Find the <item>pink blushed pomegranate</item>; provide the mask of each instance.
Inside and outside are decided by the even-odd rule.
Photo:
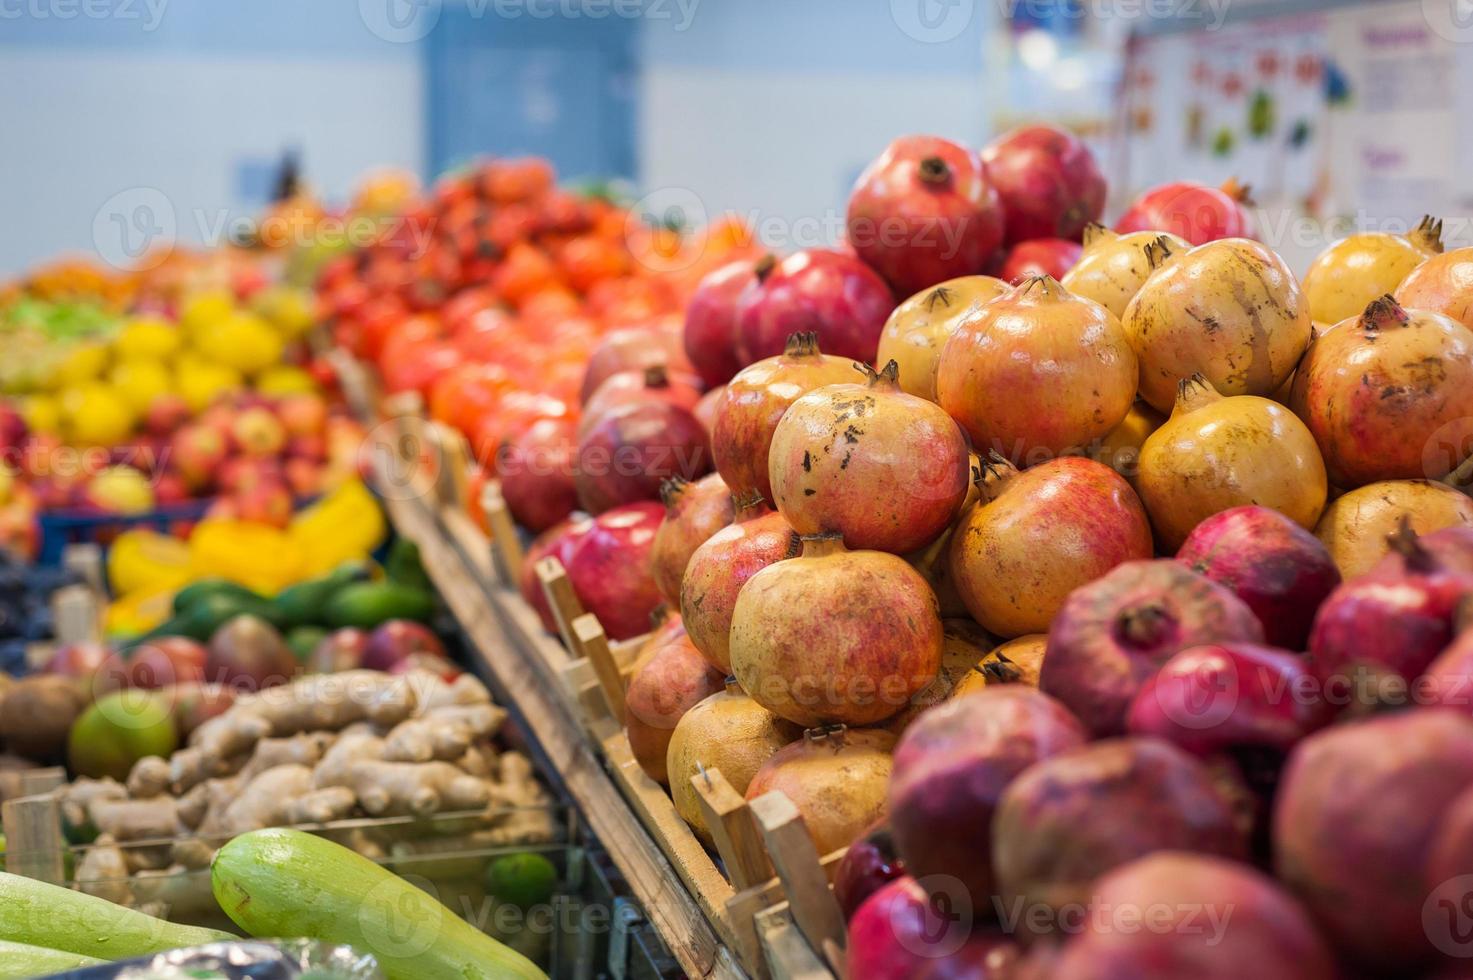
[[[711,474],[693,483],[679,479],[668,480],[661,488],[661,498],[666,508],[666,515],[656,536],[651,557],[651,570],[660,592],[669,603],[678,604],[685,570],[695,550],[718,531],[730,524],[736,512],[730,492],[719,474]]]
[[[770,501],[769,454],[774,431],[784,413],[801,395],[826,385],[851,382],[861,368],[854,360],[824,354],[819,350],[817,334],[807,332],[790,335],[783,354],[752,364],[733,377],[717,407],[711,436],[715,467],[737,497],[754,490]]]
[[[896,293],[905,297],[944,280],[980,272],[1003,242],[1003,210],[976,152],[938,137],[910,136],[894,140],[860,176],[848,203],[845,237],[861,258],[879,273]]]
[[[586,611],[596,615],[610,639],[619,640],[632,638],[648,630],[652,613],[662,600],[648,567],[655,535],[664,515],[663,505],[650,501],[622,505],[599,515],[572,549],[567,569],[574,591]]]
[[[1198,524],[1177,552],[1177,560],[1230,590],[1247,604],[1263,624],[1268,644],[1290,650],[1304,650],[1315,611],[1342,579],[1327,549],[1310,533],[1276,510],[1251,504],[1217,513]]]
[[[1080,259],[1084,248],[1079,242],[1061,238],[1045,238],[1020,242],[1009,249],[1000,266],[997,277],[1015,286],[1027,278],[1047,275],[1062,280]]]
[[[1122,234],[1146,231],[1172,233],[1195,245],[1228,238],[1254,238],[1253,222],[1245,207],[1248,197],[1248,189],[1232,180],[1217,188],[1193,182],[1168,183],[1144,192],[1116,222],[1115,230]]]
[[[1087,223],[1098,220],[1105,204],[1106,183],[1089,149],[1074,135],[1049,125],[1030,125],[1008,132],[984,148],[982,157],[988,177],[998,189],[1005,215],[1006,244],[1011,245],[1031,239],[1060,238],[1078,242]]]
[[[1473,331],[1473,246],[1448,251],[1431,257],[1412,270],[1395,290],[1395,300],[1405,307],[1434,311],[1455,319]]]
[[[658,647],[641,660],[630,679],[626,694],[627,718],[643,724],[630,726],[631,747],[640,766],[655,782],[667,782],[666,758],[668,747],[676,726],[685,713],[705,698],[722,690],[724,686],[724,674],[714,669],[690,643],[688,637],[679,637]]]
[[[999,799],[1010,781],[1038,761],[1082,746],[1088,738],[1082,726],[1058,701],[1022,684],[1003,684],[946,701],[926,712],[908,728],[897,746],[889,790],[888,810],[895,841],[908,871],[920,879],[942,874],[958,881],[975,904],[984,902],[994,891],[993,856],[988,835],[978,829],[990,827]]]
[[[593,426],[606,413],[617,406],[648,401],[664,401],[693,413],[701,398],[700,381],[695,375],[673,373],[664,365],[656,365],[639,370],[621,372],[611,376],[591,395],[584,406],[579,428],[580,434]]]
[[[616,506],[657,497],[661,483],[674,476],[693,481],[711,468],[710,442],[705,430],[689,411],[664,401],[643,401],[612,408],[579,439],[578,468],[575,478],[580,503],[587,512],[597,514]]]
[[[905,553],[924,547],[948,527],[966,495],[969,481],[969,456],[965,438],[956,423],[936,405],[899,389],[897,363],[891,360],[883,372],[867,371],[867,383],[842,384],[816,389],[794,402],[775,429],[769,455],[769,474],[776,507],[799,534],[841,533],[847,547]]]
[[[580,404],[585,403],[605,380],[615,374],[626,371],[640,371],[660,364],[675,373],[695,373],[685,354],[682,332],[677,328],[664,325],[621,327],[605,334],[591,355],[580,391]]]
[[[1172,560],[1126,562],[1109,573],[1071,593],[1052,625],[1040,675],[1040,689],[1062,701],[1095,737],[1122,733],[1128,707],[1145,682],[1173,655],[1186,648],[1207,643],[1232,642],[1263,643],[1263,628],[1249,607],[1228,590]]]
[[[687,564],[680,591],[681,616],[694,644],[713,664],[726,671],[731,669],[729,634],[733,610],[742,587],[758,571],[776,562],[797,556],[800,548],[799,537],[780,515],[768,509],[754,491],[739,508],[729,526],[718,531],[694,550]]]
[[[1435,954],[1424,925],[1424,909],[1430,895],[1422,877],[1439,824],[1453,802],[1473,784],[1473,720],[1457,712],[1434,709],[1407,711],[1330,728],[1305,740],[1293,752],[1284,771],[1274,819],[1275,871],[1307,907],[1329,938],[1361,967],[1399,976],[1414,976]]]
[[[578,497],[575,479],[577,452],[576,425],[571,419],[545,418],[538,420],[516,436],[503,451],[498,466],[502,495],[514,519],[532,532],[541,532],[562,521],[577,508]]]
[[[873,360],[884,324],[896,302],[884,280],[860,259],[837,251],[814,249],[801,251],[780,260],[769,256],[757,262],[754,282],[748,284],[739,298],[737,313],[737,350],[740,361],[748,364],[783,353],[788,336],[801,331],[816,332],[818,344],[830,354],[868,362]]]
[[[557,626],[536,570],[537,563],[544,557],[556,557],[566,570],[570,562],[572,552],[582,537],[594,528],[594,521],[585,515],[574,514],[540,534],[527,549],[518,576],[519,591],[524,599],[537,613],[547,633],[557,633]]]
[[[703,277],[687,303],[684,325],[683,342],[687,357],[707,386],[712,387],[726,383],[745,364],[736,351],[736,323],[737,301],[743,291],[755,278],[753,260],[743,259],[722,266]]]
[[[837,723],[856,726],[872,725],[903,710],[910,698],[932,682],[940,669],[944,633],[935,596],[920,574],[899,557],[879,551],[846,551],[838,533],[805,538],[802,555],[764,567],[749,579],[737,597],[729,633],[731,669],[753,700],[781,717],[807,727]]]
[[[913,878],[905,877],[893,881],[867,899],[850,920],[847,950],[847,976],[852,980],[1006,980],[1013,976],[1021,951],[1011,939],[981,924],[980,918],[961,917],[952,903],[930,896]]]

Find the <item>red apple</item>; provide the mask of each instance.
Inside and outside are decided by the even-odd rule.
[[[200,490],[209,486],[214,482],[216,472],[226,460],[229,448],[225,437],[217,428],[202,423],[181,427],[172,437],[170,458],[175,469],[192,489]]]
[[[323,488],[323,467],[319,462],[301,458],[288,459],[284,468],[286,482],[292,494],[298,497],[311,497],[320,494]]]
[[[323,399],[316,395],[306,393],[287,396],[279,403],[276,414],[289,436],[314,436],[322,434],[327,422],[327,406]]]
[[[162,394],[153,399],[145,415],[145,424],[147,431],[157,436],[167,437],[172,435],[189,421],[191,414],[189,406],[181,396],[173,394]]]
[[[422,624],[406,620],[391,620],[379,626],[369,634],[365,647],[361,666],[366,669],[379,670],[389,670],[396,664],[416,654],[422,654],[446,658],[444,646],[434,632]]]
[[[240,519],[283,528],[290,522],[294,508],[293,496],[284,482],[268,481],[251,488],[238,490],[234,495],[238,514]]]
[[[106,662],[99,673],[108,679],[109,689],[118,687],[159,689],[178,684],[203,683],[205,679],[205,668],[208,654],[204,646],[188,637],[168,636],[141,644],[130,651],[115,653]]]
[[[260,458],[273,457],[281,453],[286,443],[286,431],[281,422],[269,409],[262,407],[252,407],[243,411],[236,417],[232,429],[232,434],[242,453],[249,457]]]

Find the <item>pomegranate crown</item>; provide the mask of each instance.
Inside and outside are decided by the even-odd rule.
[[[1439,567],[1435,555],[1422,544],[1417,533],[1412,526],[1409,513],[1403,513],[1398,520],[1397,528],[1386,536],[1388,548],[1401,556],[1407,568],[1414,572],[1425,573],[1433,572]]]
[[[944,308],[950,308],[953,296],[953,291],[944,286],[937,286],[927,294],[924,301],[928,312],[934,312],[938,305]]]
[[[854,361],[852,367],[866,376],[868,386],[873,388],[879,386],[898,386],[898,376],[899,368],[897,360],[891,359],[878,371],[869,365]]]
[[[658,363],[646,366],[643,373],[645,388],[668,388],[670,384],[668,369],[666,363]]]
[[[650,625],[652,630],[658,628],[664,624],[671,614],[671,609],[667,603],[661,602],[652,609],[649,616]]]
[[[732,494],[732,503],[739,521],[744,516],[754,516],[750,512],[765,509],[766,500],[762,492],[754,487]]]
[[[1226,195],[1241,205],[1249,207],[1254,206],[1256,203],[1252,197],[1252,188],[1250,184],[1242,183],[1234,177],[1230,177],[1218,188]]]
[[[1429,214],[1422,217],[1416,229],[1409,233],[1407,239],[1429,251],[1440,254],[1444,251],[1444,244],[1442,239],[1443,229],[1443,220]]]
[[[990,501],[1002,488],[1003,484],[1018,473],[1017,467],[1006,457],[994,449],[990,449],[985,457],[979,457],[979,466],[972,471],[974,484]]]
[[[784,355],[791,357],[815,356],[820,353],[817,331],[802,331],[788,335],[785,342]]]
[[[1407,325],[1411,318],[1405,309],[1388,293],[1370,302],[1360,320],[1361,327],[1368,332],[1374,332],[1384,329]]]
[[[764,283],[775,267],[778,261],[777,257],[771,253],[766,253],[754,263],[753,270],[754,275],[758,283]]]
[[[659,486],[660,499],[668,511],[672,511],[677,505],[682,496],[688,491],[689,481],[677,475],[663,479]]]
[[[1099,222],[1090,221],[1083,230],[1082,243],[1083,248],[1087,250],[1099,244],[1119,238],[1118,234]]]
[[[1151,241],[1146,243],[1143,248],[1148,265],[1152,271],[1160,268],[1173,253],[1170,241],[1163,235],[1159,235]]]
[[[930,155],[920,160],[917,169],[917,175],[923,183],[934,185],[943,184],[949,180],[951,175],[951,169],[944,159],[938,155]]]
[[[827,741],[836,748],[840,746],[847,731],[847,725],[840,723],[832,723],[809,728],[804,730],[804,740],[810,744],[823,741]]]

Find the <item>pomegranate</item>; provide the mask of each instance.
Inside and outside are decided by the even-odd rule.
[[[1107,466],[1077,456],[1051,460],[1021,472],[994,452],[983,465],[981,500],[963,515],[951,540],[949,561],[952,580],[972,616],[988,631],[1006,637],[1046,631],[1073,588],[1094,580],[1124,561],[1149,559],[1154,555],[1149,522],[1137,496],[1126,481]]]
[[[726,385],[724,384],[708,390],[697,403],[692,413],[702,425],[709,434],[714,432],[715,422],[719,405],[725,393]]]
[[[1223,643],[1191,647],[1171,657],[1154,676],[1148,679],[1131,704],[1126,725],[1131,734],[1160,737],[1200,756],[1242,748],[1265,749],[1283,753],[1329,719],[1305,658],[1284,650],[1247,643]]]
[[[422,656],[446,660],[447,656],[444,645],[434,631],[420,623],[408,620],[394,619],[382,623],[368,635],[364,648],[360,665],[363,669],[388,671],[401,662]]]
[[[1404,684],[1415,680],[1451,641],[1460,603],[1473,592],[1473,574],[1446,568],[1420,544],[1408,521],[1387,540],[1402,556],[1403,570],[1385,575],[1366,575],[1347,581],[1330,594],[1316,614],[1308,646],[1315,670],[1330,697],[1343,707],[1348,696],[1355,705],[1404,696]],[[1398,678],[1386,692],[1365,686],[1367,681],[1379,686],[1387,676]]]
[[[701,398],[700,379],[694,375],[672,374],[664,364],[657,364],[640,370],[620,372],[611,376],[601,384],[584,405],[578,431],[580,435],[586,432],[608,411],[618,406],[649,401],[664,401],[693,413]]]
[[[746,792],[748,801],[774,790],[783,792],[798,809],[820,855],[825,855],[850,845],[873,823],[884,814],[886,785],[890,775],[896,737],[882,730],[815,729],[772,755],[755,773]]]
[[[741,259],[722,266],[704,276],[686,304],[683,340],[686,355],[706,385],[712,387],[726,383],[743,365],[736,351],[736,315],[738,300],[741,294],[755,278],[753,260]]]
[[[997,641],[971,619],[943,619],[943,650],[940,670],[934,680],[911,698],[909,703],[898,713],[886,721],[883,726],[899,738],[914,721],[932,707],[956,695],[956,688],[965,678],[978,672],[982,661],[990,655],[989,650]]]
[[[807,392],[826,385],[853,381],[857,362],[820,353],[815,333],[799,333],[789,336],[784,354],[749,365],[732,379],[716,411],[711,440],[715,452],[714,465],[736,496],[754,490],[771,499],[768,458],[774,430],[790,405]]]
[[[1015,942],[995,930],[974,926],[971,915],[961,915],[953,902],[928,895],[923,887],[911,877],[901,877],[885,885],[862,903],[849,921],[846,976],[854,980],[1013,980],[1020,953]]]
[[[898,294],[909,295],[953,277],[979,272],[1003,243],[1003,213],[999,198],[976,152],[938,137],[910,136],[897,139],[861,174],[848,202],[845,236],[860,258],[874,268]],[[862,351],[853,356],[869,359]]]
[[[1135,396],[1137,364],[1118,319],[1102,306],[1069,293],[1050,276],[1027,280],[991,302],[958,326],[944,345],[937,369],[938,403],[966,429],[979,452],[992,449],[1023,466],[1079,449],[1112,430],[1126,415]]]
[[[996,185],[1005,213],[1006,244],[1011,245],[1029,240],[1055,238],[1078,241],[1086,225],[1100,218],[1106,198],[1106,183],[1089,149],[1081,140],[1066,131],[1047,125],[1028,125],[1002,135],[981,152],[988,178]]]
[[[578,496],[575,480],[577,452],[576,425],[570,418],[544,418],[538,420],[514,437],[501,454],[498,467],[503,497],[511,514],[518,523],[535,533],[545,530],[564,520],[577,508]]]
[[[630,679],[626,693],[626,718],[635,723],[629,727],[631,749],[638,764],[651,779],[664,784],[667,780],[666,755],[675,728],[684,714],[707,697],[724,689],[724,675],[713,668],[690,643],[688,637],[681,636],[655,649],[640,661]]]
[[[854,914],[866,899],[892,881],[907,875],[905,862],[899,857],[887,819],[882,817],[869,827],[847,850],[834,873],[834,894],[847,920],[852,920]]]
[[[536,570],[537,563],[544,557],[556,557],[566,570],[570,562],[573,550],[583,535],[594,528],[594,521],[583,514],[575,514],[552,526],[537,537],[526,551],[518,577],[519,590],[523,598],[537,613],[547,633],[557,633],[557,627]]]
[[[902,391],[897,383],[898,365],[892,360],[881,373],[866,369],[868,384],[838,384],[816,389],[795,401],[776,426],[769,454],[769,475],[776,508],[797,532],[804,535],[828,531],[840,532],[847,547],[905,553],[924,547],[950,524],[968,491],[969,457],[965,438],[955,422],[935,404]]]
[[[1304,650],[1315,611],[1342,579],[1328,550],[1313,535],[1280,513],[1262,506],[1250,505],[1225,510],[1202,521],[1188,536],[1175,557],[1198,573],[1230,589],[1249,606],[1263,625],[1268,644],[1291,650]]]
[[[1006,254],[997,277],[1008,283],[1016,285],[1025,279],[1047,275],[1062,280],[1082,255],[1082,247],[1077,241],[1055,238],[1043,238],[1020,242],[1013,246]]]
[[[935,678],[941,662],[943,631],[934,594],[918,573],[901,558],[879,551],[847,551],[837,533],[805,537],[801,556],[767,566],[749,578],[736,599],[729,636],[731,669],[745,690],[762,705],[782,717],[805,726],[831,724],[870,725],[894,715]]]
[[[1423,534],[1419,533],[1416,539],[1421,552],[1429,553],[1440,566],[1450,571],[1473,573],[1473,526],[1455,525]],[[1409,569],[1407,558],[1401,551],[1392,549],[1372,567],[1372,574],[1382,576],[1405,574]],[[1413,533],[1417,530],[1412,515],[1407,514],[1407,524]],[[1418,552],[1412,551],[1411,558],[1421,557]]]
[[[1331,951],[1303,907],[1274,881],[1251,867],[1205,855],[1166,852],[1152,854],[1116,868],[1101,879],[1093,888],[1093,913],[1084,917],[1085,931],[1067,941],[1051,975],[1072,980],[1105,980],[1127,976],[1135,980],[1174,980],[1187,976],[1200,980],[1337,980],[1341,975]],[[1153,910],[1148,928],[1130,928],[1111,916],[1127,911],[1131,915]]]
[[[1341,323],[1313,341],[1296,372],[1289,405],[1308,426],[1320,448],[1332,483],[1348,489],[1382,480],[1444,477],[1462,462],[1473,439],[1473,332],[1452,318],[1428,311],[1405,310],[1388,295],[1371,303],[1357,320]]]
[[[580,438],[575,482],[582,508],[596,515],[618,505],[655,498],[664,479],[677,476],[692,481],[711,468],[710,442],[705,430],[689,411],[667,402],[645,401],[620,406],[608,411]]]
[[[1444,808],[1436,832],[1429,845],[1424,875],[1424,884],[1431,900],[1448,899],[1448,904],[1438,902],[1438,908],[1445,910],[1452,904],[1460,903],[1465,895],[1463,877],[1473,865],[1473,789],[1465,789]],[[1449,937],[1450,919],[1443,918],[1441,935]]]
[[[361,666],[368,639],[368,632],[351,626],[335,630],[322,639],[312,651],[304,668],[304,673],[336,673],[357,669]]]
[[[1250,609],[1227,589],[1171,560],[1128,562],[1071,593],[1052,625],[1040,674],[1040,689],[1064,702],[1096,737],[1123,732],[1128,707],[1148,678],[1173,655],[1188,647],[1217,642],[1263,643],[1263,628]]]
[[[1147,438],[1140,452],[1136,485],[1150,517],[1158,545],[1175,552],[1199,523],[1217,513],[1251,503],[1279,511],[1302,527],[1313,529],[1325,506],[1328,490],[1324,464],[1310,432],[1293,413],[1270,399],[1247,395],[1224,397],[1200,374],[1180,382],[1176,404],[1167,422]]]
[[[661,487],[661,498],[666,508],[666,515],[656,535],[651,556],[651,571],[662,596],[671,603],[679,603],[683,577],[690,558],[697,548],[718,531],[730,524],[735,514],[735,508],[729,491],[719,474],[711,474],[693,483],[677,478],[668,479]]]
[[[1230,180],[1218,188],[1191,182],[1180,182],[1161,185],[1142,193],[1116,223],[1115,230],[1121,234],[1142,231],[1169,232],[1182,238],[1193,245],[1202,245],[1220,239],[1253,237],[1253,222],[1245,207],[1249,203],[1248,188]]]
[[[1295,748],[1284,771],[1273,822],[1276,872],[1305,904],[1329,937],[1360,965],[1398,976],[1413,976],[1435,955],[1423,923],[1429,895],[1422,876],[1438,825],[1452,802],[1473,783],[1473,720],[1450,710],[1403,712],[1331,728],[1307,738]]]
[[[738,301],[736,342],[739,361],[748,364],[784,353],[786,338],[798,331],[814,331],[821,346],[834,354],[867,362],[873,359],[882,326],[896,304],[889,288],[880,276],[854,256],[824,248],[797,252],[779,261],[770,255],[758,261],[754,271],[755,281],[747,285]]]
[[[969,691],[987,686],[1018,684],[1034,687],[1038,686],[1041,667],[1047,644],[1047,634],[1040,633],[1021,636],[1005,642],[993,649],[972,674],[968,676],[966,685],[959,685],[956,694],[961,695],[963,686]]]
[[[1246,857],[1246,843],[1207,766],[1168,742],[1152,738],[1111,738],[1043,759],[1020,774],[1003,790],[992,825],[992,851],[1002,907],[1014,909],[1024,930],[1041,910],[1088,904],[1094,879],[1137,858],[1158,851],[1185,850],[1232,858]]]
[[[767,565],[798,555],[800,547],[799,537],[780,515],[771,512],[754,493],[737,511],[731,524],[715,534],[693,552],[682,581],[680,602],[683,620],[694,644],[714,664],[724,670],[731,670],[729,633],[733,611],[739,594],[746,581]]]
[[[899,385],[905,392],[933,402],[937,401],[935,382],[938,361],[944,343],[960,323],[975,315],[982,305],[1008,290],[1008,284],[991,276],[974,275],[948,280],[910,297],[897,307],[886,321],[877,350],[876,363],[896,362],[899,366]]]
[[[613,375],[625,371],[638,370],[657,365],[664,365],[674,372],[695,373],[684,352],[682,332],[677,327],[661,325],[625,327],[613,330],[603,336],[591,354],[580,390],[580,404],[587,401],[603,382]]]
[[[1075,294],[1099,303],[1122,319],[1129,303],[1152,273],[1174,254],[1188,250],[1192,246],[1182,238],[1165,232],[1148,231],[1119,234],[1098,224],[1092,224],[1084,230],[1082,253],[1061,281],[1065,287]]]
[[[1395,531],[1405,515],[1413,531],[1424,535],[1444,529],[1473,527],[1473,502],[1467,495],[1444,484],[1421,480],[1381,481],[1355,489],[1335,499],[1326,509],[1314,530],[1316,537],[1325,545],[1344,579],[1349,580],[1361,575],[1385,559],[1389,552],[1388,535]]]
[[[586,611],[596,615],[610,639],[619,640],[632,638],[647,631],[652,613],[660,602],[660,595],[649,570],[649,558],[655,535],[664,513],[663,505],[645,501],[622,505],[599,515],[573,545],[567,565],[567,572],[575,593]]]
[[[697,792],[690,781],[702,771],[717,770],[738,793],[745,794],[754,775],[778,750],[801,737],[801,728],[779,718],[752,700],[733,682],[728,682],[723,690],[709,696],[692,707],[681,716],[669,741],[667,761],[671,795],[677,811],[703,841],[714,846],[714,841],[705,823]]]
[[[965,617],[969,615],[952,579],[949,560],[950,544],[956,525],[967,512],[978,496],[975,483],[980,473],[980,465],[973,461],[969,466],[972,482],[956,521],[930,544],[924,548],[904,556],[929,584],[936,595],[943,618]]]
[[[1465,247],[1429,257],[1410,272],[1395,290],[1395,299],[1405,307],[1436,312],[1455,319],[1473,331],[1473,247]]]
[[[1001,793],[1012,780],[1036,762],[1083,745],[1088,738],[1080,723],[1056,700],[1024,685],[1001,685],[950,700],[925,713],[906,732],[896,748],[890,785],[888,809],[895,840],[909,873],[921,878],[944,875],[957,880],[974,902],[982,902],[994,892],[993,857],[985,831],[991,824]]]
[[[1139,471],[1139,454],[1147,438],[1165,423],[1166,418],[1142,401],[1136,400],[1123,420],[1102,438],[1094,441],[1085,449],[1089,458],[1108,466],[1127,480],[1134,488]]]
[[[1346,319],[1361,316],[1368,304],[1394,291],[1413,270],[1430,258],[1443,252],[1441,220],[1425,215],[1417,228],[1405,235],[1389,232],[1370,232],[1353,234],[1332,244],[1313,261],[1304,277],[1303,286],[1312,319],[1336,325]]]
[[[1223,394],[1270,396],[1286,381],[1311,339],[1311,321],[1297,282],[1279,255],[1259,243],[1237,237],[1202,245],[1167,259],[1147,280],[1127,306],[1121,324],[1139,360],[1139,395],[1160,412],[1170,411],[1180,380],[1201,373]]]

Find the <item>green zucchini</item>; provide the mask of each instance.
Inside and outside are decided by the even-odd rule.
[[[105,961],[90,956],[12,942],[0,941],[0,980],[26,980],[100,964]]]
[[[500,980],[546,980],[546,975],[531,961],[460,919],[437,899],[348,848],[311,834],[285,829],[269,829],[243,833],[219,848],[211,867],[213,893],[221,908],[246,932],[256,937],[304,937],[334,944],[345,944],[374,955],[389,980],[472,980],[479,977]]]
[[[0,940],[36,946],[108,960],[118,960],[170,950],[238,938],[219,931],[171,923],[77,891],[8,873],[0,873]]]

